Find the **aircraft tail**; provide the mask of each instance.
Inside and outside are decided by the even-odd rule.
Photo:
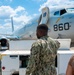
[[[12,29],[12,33],[14,30],[13,19],[13,17],[11,17],[11,21]]]

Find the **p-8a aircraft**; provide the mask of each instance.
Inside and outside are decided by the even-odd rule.
[[[3,40],[6,38],[13,39],[17,40],[15,39],[29,39],[27,40],[32,39],[37,39],[36,36],[36,29],[39,24],[46,24],[47,25],[49,29],[48,34],[49,36],[55,39],[62,38],[67,39],[65,38],[69,39],[68,38],[72,40],[73,43],[74,41],[74,32],[73,34],[74,30],[74,9],[72,8],[66,8],[68,9],[63,8],[59,9],[61,8],[54,9],[54,11],[52,10],[51,12],[50,9],[48,7],[44,7],[42,10],[41,14],[31,20],[26,25],[19,29],[13,32],[12,35],[6,36],[4,39],[0,38]]]
[[[31,19],[30,23],[26,24],[25,26],[14,32],[13,31],[13,35],[18,37],[22,39],[36,39],[36,29],[37,25],[42,24],[46,24],[49,28],[49,30],[48,35],[53,38],[57,39],[58,38],[71,38],[73,42],[74,40],[74,32],[73,34],[74,30],[74,14],[73,10],[74,12],[73,8],[67,8],[69,9],[61,8],[63,9],[58,8],[60,9],[55,9],[53,12],[51,11],[50,10],[48,7],[44,7],[42,10],[42,11],[41,15],[36,17],[32,20]]]

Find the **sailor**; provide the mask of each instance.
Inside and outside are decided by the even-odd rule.
[[[31,54],[29,60],[26,71],[26,75],[31,75],[29,74],[34,75],[57,75],[56,69],[55,66],[55,58],[57,54],[57,51],[60,46],[60,43],[57,41],[53,39],[48,36],[48,26],[44,24],[41,24],[37,26],[37,31],[36,32],[38,33],[36,33],[38,40],[32,44],[31,50]]]

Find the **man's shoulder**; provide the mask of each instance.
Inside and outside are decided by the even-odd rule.
[[[54,41],[54,39],[50,37],[48,37],[48,40],[53,41]]]
[[[41,46],[43,42],[44,43],[45,43],[44,40],[40,39],[39,39],[37,41],[32,44],[32,46]]]

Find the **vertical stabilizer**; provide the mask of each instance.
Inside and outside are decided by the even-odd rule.
[[[11,21],[12,29],[12,33],[14,30],[13,19],[13,17],[11,17]]]

